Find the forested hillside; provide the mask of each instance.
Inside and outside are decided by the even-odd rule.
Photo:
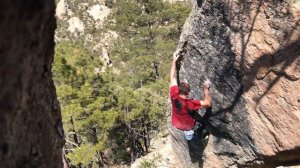
[[[59,101],[61,106],[66,143],[64,150],[68,164],[73,167],[99,167],[132,163],[139,157],[149,152],[151,138],[164,128],[166,123],[168,90],[168,78],[171,56],[175,48],[184,22],[188,16],[191,8],[189,2],[181,2],[171,3],[160,0],[139,0],[125,0],[97,2],[85,0],[78,0],[74,1],[63,1],[68,10],[58,21],[58,26],[56,34],[56,40],[55,57],[53,67],[53,74]],[[103,21],[99,22],[100,19],[86,12],[99,7],[110,12]],[[80,26],[70,29],[71,20],[74,21],[75,15]],[[108,31],[115,36],[107,36]]]

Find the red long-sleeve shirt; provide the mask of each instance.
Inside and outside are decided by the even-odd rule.
[[[170,87],[170,95],[172,106],[172,126],[182,130],[191,130],[194,126],[196,122],[196,120],[191,117],[188,113],[188,110],[198,110],[202,107],[201,106],[200,100],[186,99],[179,97],[179,90],[177,85]],[[180,109],[176,109],[175,102],[176,98],[182,105]]]

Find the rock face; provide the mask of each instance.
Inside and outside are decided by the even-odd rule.
[[[173,148],[181,159],[182,165],[190,167],[247,167],[273,167],[281,165],[291,165],[300,164],[300,79],[300,34],[299,19],[300,13],[299,2],[286,0],[279,1],[221,0],[196,0],[193,10],[185,24],[180,40],[179,48],[187,40],[187,51],[181,64],[179,75],[180,80],[190,82],[192,90],[191,97],[202,99],[202,84],[206,77],[214,81],[210,91],[213,98],[213,105],[210,117],[206,124],[206,128],[211,132],[207,145],[197,154],[198,162],[192,163],[188,153],[195,153],[194,149],[188,150],[186,142],[177,130],[170,128],[173,139]]]
[[[15,168],[22,167],[27,168],[40,167],[55,168],[62,167],[62,149],[64,142],[63,137],[64,135],[61,120],[61,116],[58,102],[56,98],[55,90],[52,79],[51,68],[54,52],[54,32],[56,27],[55,12],[55,2],[52,0],[45,0],[41,1],[37,0],[24,1],[14,0],[2,0],[0,3],[1,8],[0,13],[0,72],[1,76],[0,81],[0,160],[0,167]]]

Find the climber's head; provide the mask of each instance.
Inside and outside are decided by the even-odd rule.
[[[184,95],[188,96],[190,91],[190,85],[188,83],[182,82],[181,82],[178,88],[179,88],[179,93],[180,95]]]

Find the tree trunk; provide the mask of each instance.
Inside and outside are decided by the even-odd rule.
[[[131,163],[132,163],[134,162],[136,158],[135,155],[135,151],[134,138],[132,136],[132,132],[130,123],[128,123],[130,122],[126,123],[127,129],[127,135],[129,143],[130,149]]]
[[[125,122],[127,129],[127,136],[129,144],[130,152],[131,162],[132,164],[135,160],[136,159],[135,152],[134,138],[132,136],[132,131],[133,133],[130,122],[126,121],[126,124]],[[128,107],[125,108],[126,114],[127,115],[129,111],[128,108]]]
[[[150,152],[149,151],[148,141],[147,136],[148,138],[147,132],[147,128],[144,121],[143,122],[143,140],[145,148],[146,153]]]
[[[102,152],[100,152],[100,156],[101,160],[102,163],[104,168],[108,168],[109,167],[109,163],[106,157],[105,158],[105,154]]]
[[[63,163],[63,168],[69,168],[69,165],[65,155],[67,154],[65,152],[63,148],[63,155],[62,153]]]
[[[80,145],[79,139],[77,134],[75,130],[74,122],[73,117],[71,117],[72,131],[74,132],[73,137],[74,142],[78,145]]]

